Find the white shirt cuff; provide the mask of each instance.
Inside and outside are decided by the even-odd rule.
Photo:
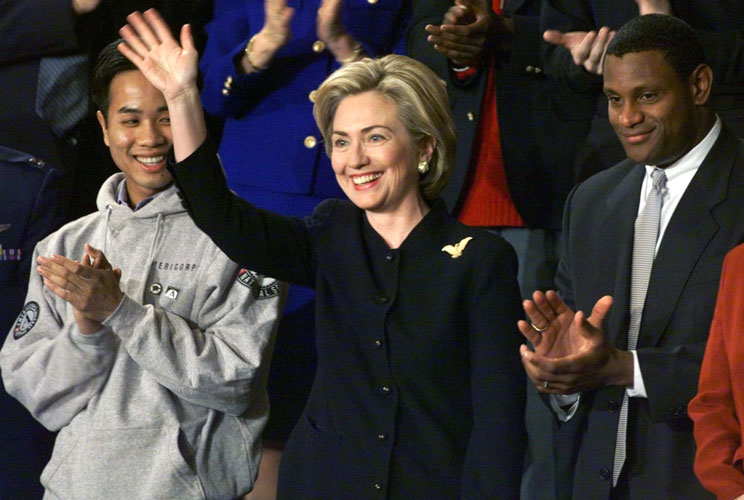
[[[575,393],[564,395],[550,394],[550,403],[551,407],[556,414],[556,417],[562,422],[566,422],[572,418],[577,410],[580,398],[580,393]],[[565,406],[570,406],[567,410],[563,410]]]

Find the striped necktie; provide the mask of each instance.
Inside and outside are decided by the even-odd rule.
[[[666,176],[663,170],[655,167],[651,173],[652,189],[648,196],[645,207],[637,217],[635,224],[631,277],[630,306],[630,322],[628,330],[627,350],[635,350],[638,338],[646,295],[651,273],[659,231],[661,210],[663,198],[666,188]],[[613,469],[613,488],[616,484],[626,457],[626,436],[629,398],[626,391],[623,397],[619,418]]]

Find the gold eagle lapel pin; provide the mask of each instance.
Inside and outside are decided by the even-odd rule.
[[[459,258],[462,254],[465,248],[472,238],[473,237],[466,237],[459,242],[453,245],[447,245],[442,248],[442,251],[448,253],[451,257],[453,259]]]

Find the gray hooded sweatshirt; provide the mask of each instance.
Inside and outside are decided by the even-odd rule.
[[[266,381],[274,334],[285,288],[274,280],[236,266],[196,227],[182,205],[175,187],[168,188],[137,211],[116,202],[116,191],[124,176],[119,173],[106,180],[97,197],[98,211],[66,225],[37,244],[34,257],[58,254],[80,261],[86,243],[103,250],[111,265],[122,269],[120,288],[126,295],[98,333],[85,336],[79,331],[70,305],[45,288],[41,277],[32,269],[26,304],[0,352],[0,369],[7,392],[17,398],[46,428],[59,431],[52,458],[41,475],[47,498],[68,500],[103,499],[233,499],[252,489],[260,454],[259,438],[268,414]]]

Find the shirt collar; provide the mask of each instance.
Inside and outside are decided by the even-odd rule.
[[[128,194],[126,188],[126,180],[122,179],[117,189],[116,200],[119,205],[129,206],[129,199]],[[162,192],[155,193],[155,194],[140,201],[133,209],[135,212],[140,209],[146,205]]]

